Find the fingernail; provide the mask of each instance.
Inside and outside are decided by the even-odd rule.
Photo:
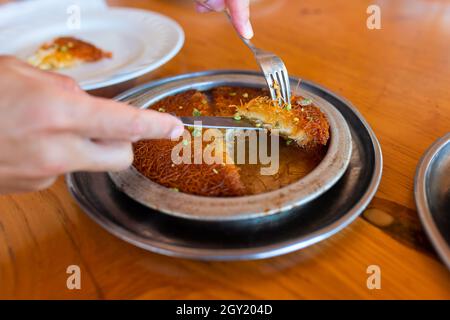
[[[254,35],[253,29],[251,24],[249,20],[245,23],[243,31],[243,37],[247,39],[251,39]]]
[[[216,11],[221,11],[225,10],[225,2],[222,0],[210,0],[208,1],[203,1],[204,4],[205,2],[205,6],[210,8]]]
[[[176,139],[182,135],[184,131],[184,126],[182,125],[177,125],[172,131],[170,135],[171,140],[172,139]]]
[[[210,10],[206,7],[203,5],[199,3],[197,3],[196,6],[196,11],[199,13],[203,13],[210,12]]]

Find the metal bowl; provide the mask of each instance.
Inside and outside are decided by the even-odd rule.
[[[171,256],[205,260],[238,260],[267,258],[295,251],[321,241],[337,233],[354,221],[367,206],[377,191],[381,179],[383,163],[381,149],[375,134],[357,109],[349,102],[317,84],[304,80],[299,86],[321,97],[333,105],[345,118],[350,128],[353,148],[350,163],[342,178],[328,191],[313,201],[283,213],[253,219],[222,221],[204,221],[180,218],[161,213],[138,203],[117,189],[106,173],[74,172],[66,176],[68,188],[75,200],[85,213],[106,230],[121,239],[146,250]],[[192,79],[216,73],[209,71],[184,75],[148,83],[126,93],[121,97],[138,96],[149,89],[177,79]],[[232,76],[235,71],[226,71]]]
[[[190,219],[213,221],[220,221],[246,219],[260,217],[287,211],[295,207],[303,205],[315,199],[328,190],[342,177],[350,161],[352,150],[352,141],[351,134],[346,121],[339,111],[328,102],[317,95],[301,88],[294,93],[311,99],[327,116],[330,126],[330,142],[325,156],[316,168],[300,180],[277,190],[254,195],[227,198],[223,197],[205,197],[172,191],[152,181],[141,174],[133,167],[121,172],[110,172],[109,175],[117,187],[133,199],[150,208],[158,210],[174,216]],[[218,72],[193,78],[180,78],[167,82],[163,82],[158,86],[139,91],[137,95],[130,92],[121,95],[116,99],[141,108],[147,108],[163,98],[188,90],[194,89],[205,91],[220,86],[228,86],[262,88],[266,85],[264,78],[258,74],[250,74],[243,72]],[[291,79],[291,87],[295,87],[297,82]]]
[[[450,270],[450,133],[449,133],[435,142],[426,152],[419,163],[416,174],[415,181],[415,199],[418,212],[425,229],[435,248]]]

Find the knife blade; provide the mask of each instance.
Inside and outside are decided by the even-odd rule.
[[[264,130],[264,127],[257,127],[249,121],[243,119],[237,120],[232,117],[225,117],[203,116],[197,116],[195,117],[178,117],[183,123],[187,127],[199,127],[206,128],[227,129],[250,130]]]

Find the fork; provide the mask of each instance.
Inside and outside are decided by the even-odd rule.
[[[277,101],[280,106],[284,104],[290,104],[291,97],[290,86],[290,82],[287,70],[283,61],[276,55],[268,51],[258,48],[249,40],[243,37],[237,32],[238,35],[243,42],[253,53],[258,64],[265,77],[266,82],[267,82],[272,100]],[[207,1],[195,0],[198,4],[214,12],[214,9],[207,5]],[[223,11],[231,23],[231,16],[227,8]]]
[[[274,101],[278,100],[278,105],[290,104],[291,99],[290,82],[287,70],[284,63],[278,56],[271,52],[256,47],[250,40],[243,37],[238,33],[238,35],[247,47],[252,51],[259,66],[265,77],[265,79],[269,87],[271,97]],[[231,16],[227,9],[224,11],[231,23]]]

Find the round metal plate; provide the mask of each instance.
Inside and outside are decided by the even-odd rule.
[[[260,217],[279,213],[310,202],[328,190],[342,177],[350,161],[352,144],[351,134],[345,119],[336,108],[324,99],[302,88],[298,88],[294,93],[298,95],[312,99],[314,103],[327,117],[330,127],[330,140],[326,154],[318,166],[303,178],[282,188],[272,191],[253,195],[237,197],[206,197],[171,191],[140,174],[134,167],[118,172],[109,172],[110,177],[117,187],[133,199],[150,208],[183,218],[197,220],[220,221],[246,219]],[[124,94],[116,99],[141,108],[147,108],[163,98],[188,90],[194,89],[205,91],[220,86],[251,87],[263,88],[267,85],[263,76],[258,74],[235,73],[231,76],[226,72],[192,78],[179,79],[142,91],[141,95],[137,96],[131,91],[129,95]],[[297,81],[291,80],[291,87],[296,87]]]
[[[208,260],[232,260],[265,258],[283,254],[300,249],[320,241],[340,231],[355,219],[367,206],[377,190],[382,175],[382,156],[379,144],[373,132],[359,113],[351,104],[327,90],[308,81],[302,81],[301,88],[326,100],[339,110],[348,123],[352,136],[353,151],[349,166],[341,179],[329,190],[318,198],[304,205],[275,215],[245,220],[218,222],[190,220],[171,216],[146,207],[133,200],[117,189],[110,179],[107,173],[94,173],[80,172],[67,175],[67,184],[73,196],[86,213],[107,230],[122,239],[147,250],[172,256]],[[220,73],[227,73],[231,76],[242,71],[212,71],[185,75],[166,79],[138,87],[123,95],[139,96],[142,91],[174,80],[191,78],[195,83],[195,78]],[[255,75],[255,71],[245,73]]]
[[[427,233],[431,240],[435,248],[450,270],[450,133],[435,142],[426,152],[419,163],[416,174],[415,181],[415,200],[419,215]]]

